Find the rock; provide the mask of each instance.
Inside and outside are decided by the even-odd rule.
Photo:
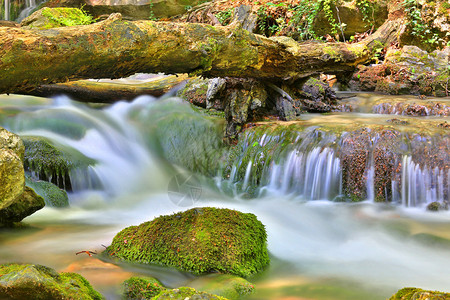
[[[335,23],[339,26],[339,19],[346,25],[343,29],[346,40],[349,40],[351,36],[355,35],[355,33],[362,33],[371,29],[373,25],[373,32],[384,23],[388,16],[388,12],[387,1],[381,1],[370,1],[370,6],[366,7],[360,7],[352,1],[342,1],[337,7],[339,13],[338,13],[334,4],[330,5]],[[325,11],[322,9],[315,18],[313,24],[313,31],[319,36],[324,36],[328,34],[332,34],[332,26]],[[342,35],[339,28],[338,30],[338,35],[340,40],[342,40]]]
[[[434,201],[436,202],[432,202],[426,206],[428,211],[433,211],[448,210],[448,203],[449,202],[445,201],[441,203],[441,202]]]
[[[0,20],[0,27],[19,27],[21,26],[17,23],[13,21],[10,21]]]
[[[258,17],[256,14],[252,13],[252,6],[250,5],[241,5],[235,8],[235,9],[230,23],[235,25],[238,24],[244,29],[252,33],[254,33],[257,25]]]
[[[388,299],[391,300],[445,300],[450,298],[450,293],[446,293],[435,291],[424,290],[417,288],[408,287],[400,290],[390,298]]]
[[[50,181],[59,187],[68,190],[72,190],[72,184],[70,180],[70,172],[76,169],[87,170],[88,166],[96,164],[95,160],[88,158],[76,150],[63,147],[52,142],[48,139],[41,137],[28,137],[24,136],[23,140],[25,147],[25,156],[24,163],[25,169],[35,175],[36,179]]]
[[[25,184],[24,171],[22,160],[24,156],[24,145],[18,136],[0,127],[0,209],[7,207],[10,205],[23,193]]]
[[[209,88],[209,80],[197,77],[188,81],[188,82],[184,88],[178,92],[178,96],[191,103],[195,105],[203,108],[207,108],[207,92]]]
[[[104,299],[98,292],[94,290],[87,280],[80,275],[75,273],[64,273],[58,274],[55,270],[41,265],[19,264],[4,264],[0,266],[0,294],[12,300],[33,299],[39,300],[56,299],[83,299],[87,300],[94,299]]]
[[[391,94],[405,94],[443,96],[448,96],[447,85],[450,75],[450,70],[448,69],[450,53],[450,48],[446,47],[443,51],[436,50],[432,52],[427,52],[415,46],[405,46],[401,49],[391,48],[387,50],[385,60],[382,64],[367,66],[359,66],[357,71],[353,76],[349,83],[350,88],[354,90],[374,91]]]
[[[254,287],[251,283],[244,279],[233,275],[225,274],[209,274],[211,275],[202,276],[188,283],[189,286],[194,288],[199,291],[204,291],[216,295],[224,297],[230,300],[239,299],[246,296],[250,295],[255,291]]]
[[[166,289],[158,280],[152,277],[132,277],[123,282],[123,297],[126,299],[152,299]]]
[[[226,79],[222,78],[213,78],[208,81],[208,88],[206,94],[206,104],[207,102],[206,108],[210,109],[211,108],[217,109],[218,110],[222,110],[224,109],[220,95],[222,93],[226,86]]]
[[[180,288],[164,290],[160,294],[153,298],[155,300],[164,300],[168,299],[179,300],[193,299],[212,300],[228,300],[222,297],[211,294],[204,292],[199,292],[192,288],[186,287],[180,287]]]
[[[49,7],[74,7],[81,8],[81,7],[95,17],[102,15],[120,12],[124,17],[134,19],[165,18],[185,13],[187,8],[198,4],[202,2],[201,0],[121,0],[50,0],[45,5]]]
[[[26,185],[34,189],[37,194],[43,197],[46,206],[53,207],[69,207],[69,201],[68,196],[66,191],[47,181],[37,180],[30,178],[26,178]]]
[[[28,187],[25,187],[24,192],[9,206],[0,210],[0,226],[9,226],[16,222],[20,222],[26,217],[43,208],[45,205],[44,199],[40,196],[36,194],[34,190]]]
[[[106,251],[111,257],[133,262],[161,264],[178,268],[196,274],[204,274],[214,272],[233,274],[246,277],[262,271],[269,263],[264,225],[252,214],[239,212],[234,210],[203,207],[205,208],[195,208],[172,215],[161,216],[149,222],[126,228],[117,234]]]
[[[58,8],[53,8],[45,7],[30,15],[21,22],[21,26],[24,27],[44,29],[67,26],[84,25],[89,24],[94,22],[93,18],[80,9],[76,8],[68,8],[64,7]]]

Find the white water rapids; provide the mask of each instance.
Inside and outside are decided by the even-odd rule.
[[[449,244],[440,244],[419,238],[431,235],[450,240],[450,212],[429,213],[420,208],[407,208],[396,205],[375,204],[369,201],[361,203],[337,203],[326,200],[339,193],[340,179],[339,158],[335,157],[331,149],[321,151],[313,149],[310,153],[291,152],[287,158],[288,166],[274,165],[265,197],[249,200],[228,196],[220,192],[214,185],[206,183],[202,186],[202,196],[193,206],[209,206],[233,208],[241,211],[254,213],[267,228],[269,249],[272,259],[272,265],[263,275],[253,279],[256,289],[267,292],[254,295],[254,299],[300,299],[306,295],[308,299],[384,299],[402,287],[411,286],[450,292],[450,257]],[[91,174],[70,174],[75,191],[70,194],[71,207],[66,209],[45,208],[24,220],[31,227],[18,232],[0,231],[0,263],[18,261],[44,264],[59,270],[75,270],[83,275],[109,299],[120,299],[116,288],[128,273],[150,273],[170,285],[184,284],[191,276],[181,273],[149,268],[134,269],[124,266],[118,269],[85,263],[89,258],[73,254],[82,250],[102,250],[102,244],[107,245],[121,228],[150,220],[157,216],[187,209],[171,202],[166,189],[175,171],[143,134],[137,115],[151,117],[151,111],[161,105],[182,108],[189,113],[190,107],[178,99],[155,100],[149,97],[140,97],[132,103],[121,102],[104,109],[93,109],[81,104],[76,104],[64,97],[51,102],[16,96],[10,107],[23,100],[27,104],[19,108],[23,112],[11,119],[7,119],[1,125],[20,135],[44,136],[75,149],[99,163],[90,170]],[[48,120],[58,118],[86,127],[86,134],[80,139],[75,139],[58,128],[37,128],[35,120]],[[93,188],[89,176],[100,179],[102,188]],[[412,180],[414,165],[410,164],[406,168],[409,176],[404,180]],[[114,279],[106,280],[112,273],[122,274]],[[437,191],[429,196],[438,199],[441,192]],[[329,296],[325,291],[327,286],[333,287]],[[301,181],[300,185],[292,185],[292,181]]]

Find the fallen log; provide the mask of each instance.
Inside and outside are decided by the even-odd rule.
[[[71,81],[66,83],[46,84],[36,87],[35,89],[18,91],[15,93],[45,97],[49,97],[63,94],[71,97],[71,99],[84,102],[107,103],[113,103],[119,100],[132,100],[141,95],[149,95],[157,97],[164,95],[176,86],[182,83],[188,79],[187,74],[180,74],[167,76],[161,75],[157,75],[145,82],[140,81],[130,82],[122,82],[114,80],[104,80],[98,81],[94,80],[85,80]]]
[[[117,78],[129,76],[137,72],[148,73],[163,72],[167,74],[182,73],[200,74],[209,77],[243,77],[274,81],[294,80],[322,72],[329,73],[352,70],[356,65],[368,61],[372,56],[373,51],[394,40],[402,26],[402,20],[388,20],[378,31],[362,42],[352,44],[311,42],[307,43],[297,43],[292,38],[282,37],[268,38],[250,33],[238,26],[213,26],[202,24],[141,21],[123,21],[120,14],[112,14],[107,20],[89,25],[42,29],[0,27],[0,93],[11,93],[19,90],[30,89],[40,85],[86,78]]]

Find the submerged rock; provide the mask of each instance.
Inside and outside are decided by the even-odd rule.
[[[226,300],[228,299],[222,297],[204,292],[200,292],[195,290],[195,289],[187,287],[179,287],[181,288],[171,289],[165,290],[163,291],[155,297],[152,299],[157,300],[173,299],[176,300],[196,299],[209,300]]]
[[[242,278],[233,275],[225,274],[212,274],[208,275],[199,277],[188,283],[189,286],[194,288],[197,290],[207,292],[216,295],[224,297],[230,300],[241,299],[241,298],[252,294],[255,290],[253,285],[248,281]]]
[[[152,277],[132,277],[123,282],[123,298],[128,299],[152,299],[166,289],[158,280]]]
[[[53,207],[65,207],[69,206],[69,201],[68,196],[66,191],[47,181],[37,180],[30,178],[26,178],[26,185],[34,189],[37,194],[43,197],[46,206]]]
[[[75,299],[96,300],[104,299],[98,292],[94,290],[87,280],[80,275],[75,273],[64,273],[58,274],[55,270],[41,265],[19,264],[4,264],[0,266],[0,294],[12,300],[15,299],[19,300],[28,299],[44,300],[53,299]]]
[[[435,291],[424,290],[417,288],[408,287],[400,290],[390,298],[388,299],[391,300],[446,300],[450,298],[450,293],[446,293]]]
[[[214,272],[233,274],[246,277],[262,271],[269,263],[266,240],[266,234],[264,226],[253,214],[240,212],[233,210],[204,207],[192,209],[172,215],[161,216],[149,222],[143,223],[138,226],[132,226],[124,229],[115,236],[111,245],[107,248],[106,253],[115,258],[119,258],[130,262],[153,263],[170,266],[196,274],[204,274]]]

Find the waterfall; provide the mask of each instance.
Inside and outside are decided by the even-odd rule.
[[[10,0],[5,0],[4,2],[5,10],[4,17],[6,21],[7,19],[7,22],[10,18]]]
[[[411,156],[403,156],[402,171],[402,184],[401,203],[407,207],[418,207],[433,202],[441,202],[448,201],[448,196],[450,193],[450,169],[447,174],[442,170],[437,167],[432,168],[425,166],[421,167],[413,161]],[[447,184],[447,192],[445,187]]]
[[[289,153],[287,158],[284,162],[277,164],[273,164],[270,174],[269,188],[273,190],[277,190],[287,194],[291,193],[297,195],[299,195],[308,200],[332,199],[338,195],[340,191],[341,176],[340,159],[336,157],[333,149],[327,148],[322,149],[318,147],[309,152],[301,152],[295,149]]]
[[[25,7],[20,13],[17,19],[16,18],[16,22],[20,22],[31,14],[41,2],[36,3],[36,0],[26,0],[25,3]]]

